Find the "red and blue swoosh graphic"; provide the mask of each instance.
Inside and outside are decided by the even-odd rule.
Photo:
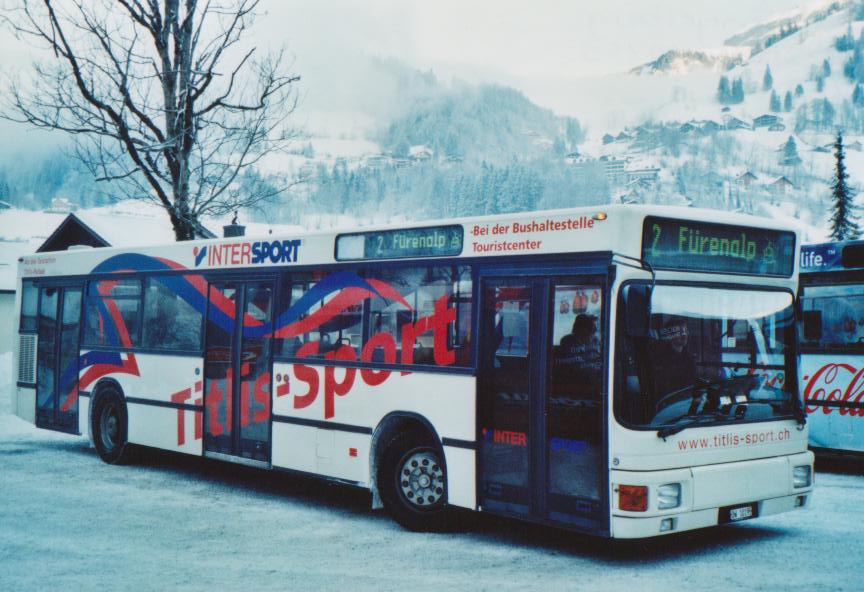
[[[262,322],[246,313],[243,320],[243,336],[251,338],[288,338],[304,334],[327,325],[339,315],[369,298],[375,297],[400,304],[408,310],[413,310],[401,293],[386,282],[361,277],[354,272],[338,271],[324,277],[286,310],[280,313],[273,322]],[[231,332],[237,315],[235,302],[214,288],[210,290],[210,306],[207,307],[208,282],[201,275],[153,275],[152,280],[158,282],[201,314],[207,311],[207,319],[225,331]],[[110,297],[111,290],[118,280],[101,280],[90,286],[98,286],[96,292],[88,290],[88,309],[95,307],[99,314],[99,322],[109,346],[127,348],[133,346],[126,324],[115,300]],[[109,374],[118,373],[140,376],[134,353],[110,351],[89,351],[78,359],[79,389],[85,390],[97,380]],[[108,258],[92,270],[93,274],[106,273],[143,272],[188,270],[172,260],[133,253],[125,253]],[[74,363],[61,374],[60,385],[67,384],[75,377]],[[71,406],[77,396],[70,393],[63,405]]]

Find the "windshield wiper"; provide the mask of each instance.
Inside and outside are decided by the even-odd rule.
[[[690,415],[686,415],[679,417],[674,425],[664,427],[658,430],[657,436],[665,440],[669,436],[674,435],[694,426],[713,423],[717,420],[725,419],[728,420],[738,420],[743,418],[743,415],[729,415],[718,411],[708,414]]]

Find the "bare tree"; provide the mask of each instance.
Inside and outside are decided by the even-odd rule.
[[[200,235],[199,217],[252,206],[284,192],[286,185],[243,181],[245,175],[268,153],[284,149],[295,134],[287,123],[297,103],[296,84],[300,78],[289,73],[282,53],[257,58],[255,48],[243,49],[241,40],[255,19],[259,0],[17,0],[2,18],[12,26],[18,37],[28,38],[50,50],[56,59],[34,65],[33,76],[25,81],[9,79],[0,116],[42,128],[61,130],[74,136],[76,152],[98,180],[109,181],[120,196],[157,202],[168,212],[177,240],[190,240]]]

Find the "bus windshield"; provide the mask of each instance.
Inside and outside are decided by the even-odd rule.
[[[692,420],[699,425],[740,420],[765,420],[793,415],[796,409],[793,363],[794,316],[792,295],[787,292],[736,290],[686,286],[656,285],[652,291],[649,328],[646,336],[629,336],[622,319],[618,340],[619,388],[615,406],[618,419],[625,425],[641,428],[658,428]],[[625,287],[621,294],[622,312],[629,287]]]

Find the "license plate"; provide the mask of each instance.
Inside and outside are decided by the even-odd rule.
[[[753,507],[749,505],[744,507],[732,508],[729,511],[729,521],[732,522],[747,519],[753,517]]]

